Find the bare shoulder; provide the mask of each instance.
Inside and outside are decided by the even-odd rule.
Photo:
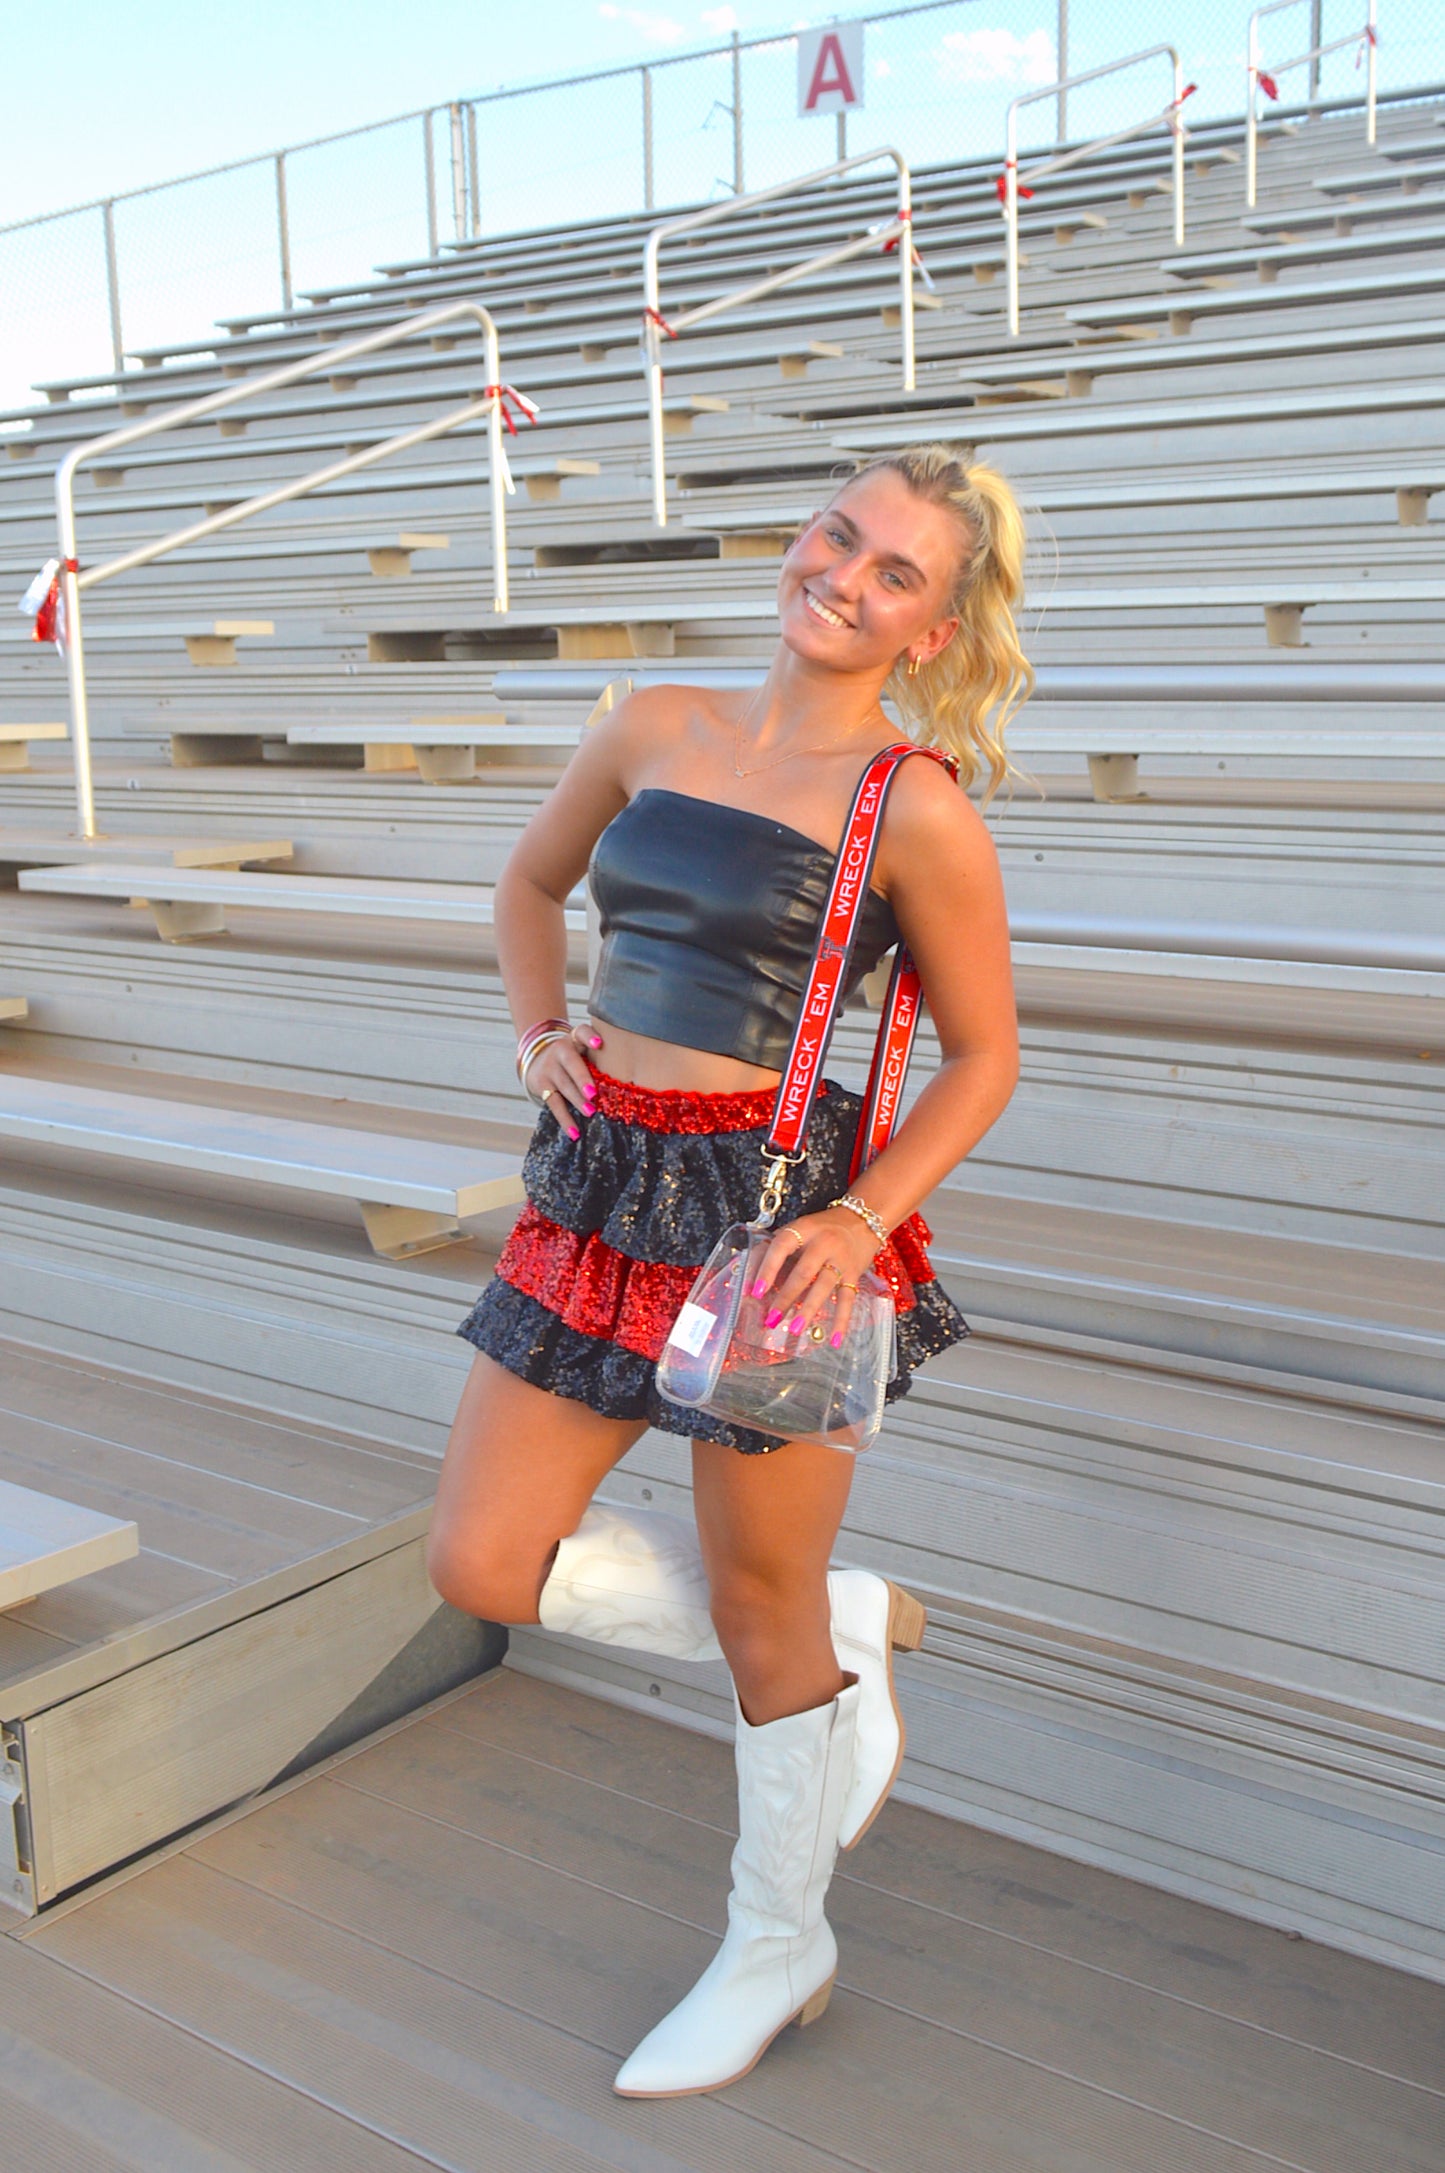
[[[695,739],[700,725],[716,727],[730,696],[722,691],[682,684],[657,683],[635,688],[586,731],[579,752],[587,757],[587,768],[606,769],[631,791],[642,774],[668,755],[685,748]]]
[[[908,760],[901,764],[892,782],[882,838],[883,871],[888,884],[913,888],[937,875],[994,876],[998,866],[997,852],[988,827],[977,808],[940,762]]]

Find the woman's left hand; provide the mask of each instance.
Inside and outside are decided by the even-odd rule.
[[[765,1324],[775,1326],[786,1320],[790,1333],[800,1335],[809,1330],[836,1294],[829,1339],[835,1349],[841,1346],[851,1315],[856,1287],[879,1249],[872,1233],[857,1215],[846,1209],[829,1208],[779,1227],[773,1234],[750,1294],[756,1298],[772,1297]]]

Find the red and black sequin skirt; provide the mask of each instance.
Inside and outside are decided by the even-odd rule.
[[[755,1216],[764,1164],[760,1151],[773,1113],[773,1091],[707,1094],[644,1089],[594,1071],[598,1098],[575,1143],[548,1112],[541,1113],[523,1167],[528,1199],[500,1255],[495,1275],[457,1332],[514,1374],[611,1417],[641,1419],[663,1430],[763,1454],[782,1441],[667,1402],[655,1390],[655,1367],[670,1327],[701,1266],[728,1225]],[[916,1213],[895,1230],[874,1265],[891,1285],[898,1309],[898,1373],[886,1392],[891,1400],[906,1394],[914,1368],[969,1334],[967,1324],[937,1282],[927,1253],[928,1227]],[[845,1190],[862,1097],[825,1080],[808,1129],[806,1159],[790,1171],[782,1221],[818,1211]]]

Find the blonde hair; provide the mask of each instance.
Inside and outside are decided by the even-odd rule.
[[[921,745],[939,746],[956,756],[965,790],[986,769],[985,805],[1012,769],[1003,741],[1007,726],[1034,688],[1034,673],[1020,645],[1015,612],[1024,595],[1025,522],[1008,483],[994,468],[969,461],[963,448],[936,443],[914,445],[860,463],[852,480],[888,470],[898,474],[916,496],[953,511],[970,544],[946,611],[960,622],[950,642],[912,677],[900,662],[883,689],[895,703],[910,736]]]

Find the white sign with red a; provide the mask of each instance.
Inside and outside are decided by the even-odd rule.
[[[797,33],[798,66],[798,116],[841,113],[864,105],[864,22],[851,21]]]

